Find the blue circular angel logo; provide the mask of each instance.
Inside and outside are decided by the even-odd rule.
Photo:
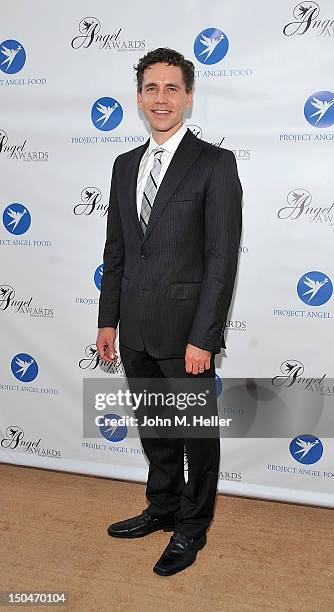
[[[30,382],[36,378],[38,374],[38,367],[37,363],[34,358],[30,355],[25,353],[20,353],[15,355],[12,359],[11,364],[11,370],[13,374],[19,381],[24,382]]]
[[[113,98],[107,97],[102,97],[95,102],[92,108],[91,113],[91,118],[94,125],[97,129],[104,131],[110,131],[116,128],[121,122],[123,118],[123,110],[119,102]]]
[[[207,28],[199,33],[194,42],[194,53],[198,61],[208,65],[217,63],[223,59],[227,53],[229,46],[228,38],[224,32],[217,28]]]
[[[334,124],[334,93],[330,91],[320,91],[311,95],[307,100],[304,107],[304,115],[307,121],[313,126],[317,128],[326,128]]]
[[[98,290],[101,290],[101,285],[103,273],[103,264],[102,264],[96,268],[94,275],[94,282]]]
[[[104,425],[99,426],[100,431],[102,436],[111,442],[118,442],[122,440],[126,437],[128,429],[126,425],[118,425],[117,422],[121,419],[120,415],[114,414],[106,414],[103,419],[109,419],[116,422],[115,426],[110,424]]]
[[[12,203],[7,206],[4,210],[3,215],[3,223],[5,228],[12,234],[16,235],[20,235],[24,233],[29,229],[31,222],[31,216],[26,206],[20,203]]]
[[[26,54],[24,48],[21,43],[15,40],[4,40],[0,45],[0,68],[4,73],[9,74],[13,74],[19,72],[23,67],[25,63],[26,59]]]
[[[307,434],[301,434],[293,439],[290,444],[290,452],[293,458],[298,462],[304,464],[313,464],[320,460],[322,456],[323,452],[323,446],[321,440],[317,437],[313,435]]]
[[[299,280],[297,286],[297,292],[300,299],[306,304],[312,306],[320,306],[328,302],[332,295],[333,291],[333,284],[329,277],[323,273],[318,271],[312,271],[303,275]]]

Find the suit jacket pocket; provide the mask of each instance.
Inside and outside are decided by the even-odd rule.
[[[169,295],[171,299],[178,300],[185,300],[194,299],[198,298],[201,290],[202,282],[192,282],[190,283],[171,283],[169,286]]]
[[[172,202],[189,202],[197,200],[199,200],[201,196],[202,195],[198,192],[189,193],[185,193],[184,196],[182,193],[178,194],[176,194],[169,200]]]
[[[128,291],[129,279],[123,276],[122,275],[121,284],[121,292],[123,293],[127,293]]]

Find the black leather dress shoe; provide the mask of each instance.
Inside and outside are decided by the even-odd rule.
[[[108,534],[113,537],[124,538],[134,538],[143,537],[151,533],[159,530],[170,531],[174,531],[174,515],[168,514],[157,516],[151,515],[146,508],[142,513],[142,514],[120,522],[112,524],[108,527]]]
[[[180,533],[176,533],[171,537],[170,542],[162,555],[152,570],[162,576],[168,576],[176,573],[184,569],[189,566],[195,561],[198,551],[202,549],[206,544],[207,539],[205,534],[198,538],[192,538]]]

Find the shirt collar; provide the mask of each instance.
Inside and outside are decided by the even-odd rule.
[[[178,131],[172,136],[162,145],[158,145],[153,138],[151,134],[148,150],[149,156],[152,152],[154,148],[162,148],[167,151],[173,156],[182,139],[187,131],[187,128],[185,124],[182,124]]]

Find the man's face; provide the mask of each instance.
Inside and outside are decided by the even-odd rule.
[[[183,122],[184,113],[186,108],[190,108],[192,103],[192,92],[186,92],[182,71],[179,66],[174,66],[163,63],[156,63],[147,68],[144,72],[143,79],[142,91],[137,93],[138,106],[143,110],[145,116],[150,125],[153,134],[165,140],[174,134],[179,128]]]

